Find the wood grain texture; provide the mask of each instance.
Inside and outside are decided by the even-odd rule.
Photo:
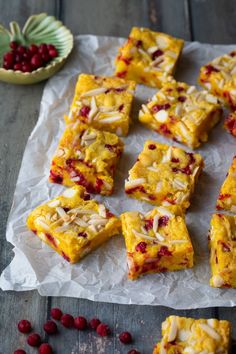
[[[132,26],[144,26],[190,40],[192,39],[212,43],[230,43],[235,41],[235,28],[234,24],[235,8],[233,0],[161,0],[90,0],[27,0],[21,1],[9,0],[0,2],[0,23],[7,26],[10,21],[14,19],[23,25],[28,16],[35,13],[46,12],[61,18],[74,34],[90,33],[100,35],[127,36]],[[65,330],[60,327],[60,332],[57,337],[43,338],[53,344],[57,354],[125,354],[130,349],[136,347],[143,354],[151,354],[153,346],[160,337],[161,323],[166,317],[172,314],[177,314],[181,316],[230,319],[234,326],[234,338],[236,338],[236,308],[227,308],[217,309],[213,308],[187,311],[177,311],[164,307],[159,307],[109,304],[66,298],[48,298],[39,296],[37,292],[30,292],[21,293],[7,292],[0,292],[0,354],[12,354],[14,349],[20,346],[27,349],[27,353],[36,353],[25,344],[25,336],[18,333],[16,329],[16,323],[23,318],[27,318],[32,321],[35,330],[43,334],[42,326],[45,320],[49,318],[50,308],[56,306],[61,307],[63,311],[75,315],[82,315],[88,318],[98,317],[112,328],[113,335],[104,340],[100,338],[93,332],[80,332],[73,330]],[[0,255],[0,271],[9,263],[12,257],[11,246],[5,241],[5,228],[25,144],[30,133],[37,120],[42,92],[45,83],[38,84],[28,87],[8,85],[0,82],[0,196],[0,238],[1,242]],[[125,346],[119,343],[118,334],[124,330],[129,330],[133,335],[135,340],[133,345]]]
[[[190,9],[192,22],[192,26],[193,40],[197,40],[201,42],[208,43],[227,44],[231,44],[235,43],[236,39],[236,29],[234,20],[236,15],[236,5],[235,0],[216,0],[190,0]]]

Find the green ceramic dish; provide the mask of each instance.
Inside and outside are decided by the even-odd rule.
[[[31,16],[27,21],[22,30],[16,22],[10,22],[10,32],[0,24],[0,80],[10,83],[17,84],[32,84],[46,79],[50,77],[62,67],[73,48],[73,36],[69,29],[68,29],[59,21],[53,16],[49,16],[45,13]],[[44,67],[42,67],[30,73],[24,73],[20,71],[7,70],[2,68],[3,54],[10,50],[9,45],[10,41],[16,41],[21,44],[27,46],[33,43],[38,45],[42,43],[53,44],[57,49],[59,55]]]

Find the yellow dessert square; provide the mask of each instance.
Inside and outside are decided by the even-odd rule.
[[[162,324],[162,338],[160,343],[158,343],[152,354],[212,354],[227,354],[230,352],[231,340],[231,326],[230,321],[213,319],[197,319],[174,316],[169,316]]]
[[[217,97],[228,106],[233,109],[236,109],[236,50],[226,54],[218,57],[204,66],[202,66],[200,70],[199,83]]]
[[[127,254],[128,272],[128,277],[133,280],[144,274],[179,270],[189,268],[193,266],[193,255],[194,253],[189,234],[185,222],[183,213],[181,208],[177,206],[171,206],[169,207],[156,207],[145,215],[138,212],[126,212],[121,215],[122,230],[125,240]]]
[[[221,187],[216,206],[217,210],[228,210],[234,212],[236,212],[236,156],[235,156],[229,169],[225,180]]]
[[[173,37],[165,33],[155,32],[145,28],[133,27],[126,42],[119,50],[118,56],[115,61],[116,70],[115,71],[116,76],[136,81],[138,83],[148,85],[148,86],[160,88],[165,81],[172,77],[176,67],[177,62],[181,54],[184,43],[184,41]]]
[[[68,124],[62,136],[55,154],[52,160],[49,181],[53,183],[58,183],[66,186],[81,185],[85,187],[89,193],[98,193],[104,195],[110,195],[113,191],[114,181],[113,177],[118,160],[123,150],[123,143],[117,135],[107,132],[100,131],[82,124],[77,121],[76,123]]]
[[[94,200],[89,200],[89,195],[82,186],[76,186],[65,190],[62,195],[38,207],[29,214],[27,221],[27,227],[31,230],[41,239],[61,255],[69,262],[73,263],[77,262],[83,257],[99,246],[114,235],[118,234],[120,230],[120,220],[115,216],[102,204]]]
[[[209,131],[218,121],[222,114],[222,110],[217,100],[217,98],[205,91],[198,91],[195,86],[190,86],[185,83],[173,81],[163,85],[163,88],[157,92],[147,104],[143,104],[139,113],[139,121],[149,128],[166,137],[185,144],[191,148],[196,148],[203,142],[207,141]]]
[[[111,77],[106,77],[84,74],[80,74],[76,86],[74,98],[71,106],[69,115],[65,117],[66,122],[70,123],[78,121],[90,125],[95,128],[100,130],[104,130],[124,136],[128,134],[130,119],[131,107],[133,100],[136,83],[132,81],[127,81],[121,78]]]
[[[212,273],[212,276],[210,281],[210,285],[214,287],[219,287],[236,288],[236,216],[227,215],[223,214],[213,214],[211,221],[211,227],[209,237],[210,257],[210,261]]]
[[[236,137],[236,111],[232,112],[226,117],[224,124],[225,129],[231,134],[235,137]]]
[[[184,211],[190,204],[189,200],[194,188],[197,179],[203,167],[203,160],[200,154],[195,154],[187,152],[182,149],[176,147],[158,143],[154,141],[149,140],[145,142],[143,150],[139,155],[137,161],[129,172],[129,176],[125,183],[125,192],[131,197],[141,200],[143,200],[155,205],[161,205],[166,206],[175,204],[181,206]]]

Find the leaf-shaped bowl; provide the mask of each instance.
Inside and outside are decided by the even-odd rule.
[[[54,16],[48,16],[45,12],[37,15],[33,15],[27,20],[21,32],[19,25],[15,22],[10,22],[10,32],[0,24],[0,80],[10,83],[17,84],[32,84],[46,79],[50,77],[58,71],[62,67],[73,48],[73,36],[69,29],[64,26],[61,21],[56,20]],[[53,44],[56,48],[58,52],[58,56],[52,60],[45,66],[31,72],[24,72],[11,70],[7,70],[2,67],[3,61],[3,55],[10,50],[10,41],[15,41],[20,44],[26,46],[33,44],[39,45],[43,43],[49,44]]]

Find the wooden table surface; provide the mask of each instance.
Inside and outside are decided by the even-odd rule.
[[[212,43],[227,44],[236,42],[236,28],[235,24],[236,8],[235,0],[107,0],[9,0],[0,2],[0,23],[6,26],[12,20],[17,20],[22,26],[29,15],[44,12],[54,15],[61,20],[71,29],[74,34],[92,34],[118,36],[127,36],[132,25],[144,26],[165,32],[184,39]],[[36,331],[42,332],[42,326],[49,316],[50,308],[57,306],[61,307],[63,311],[75,315],[81,314],[88,318],[96,316],[108,323],[115,334],[107,339],[99,338],[93,333],[84,333],[73,330],[64,330],[54,337],[45,336],[45,340],[52,344],[57,354],[95,354],[126,353],[133,347],[137,347],[142,354],[152,353],[153,344],[160,338],[161,323],[167,315],[174,314],[197,317],[212,317],[231,320],[234,326],[233,335],[236,340],[236,308],[213,308],[185,311],[178,311],[163,307],[123,305],[100,303],[70,298],[42,297],[35,291],[27,292],[0,292],[0,354],[12,354],[16,348],[23,347],[29,353],[37,353],[25,345],[25,337],[17,332],[16,323],[23,318],[31,319]],[[7,217],[9,213],[16,181],[26,141],[38,118],[40,102],[45,82],[28,87],[0,84],[0,216],[0,235],[1,239],[0,256],[0,272],[8,265],[13,256],[12,247],[5,239],[5,232]],[[126,346],[121,345],[116,334],[123,330],[129,330],[135,336],[135,344]]]

